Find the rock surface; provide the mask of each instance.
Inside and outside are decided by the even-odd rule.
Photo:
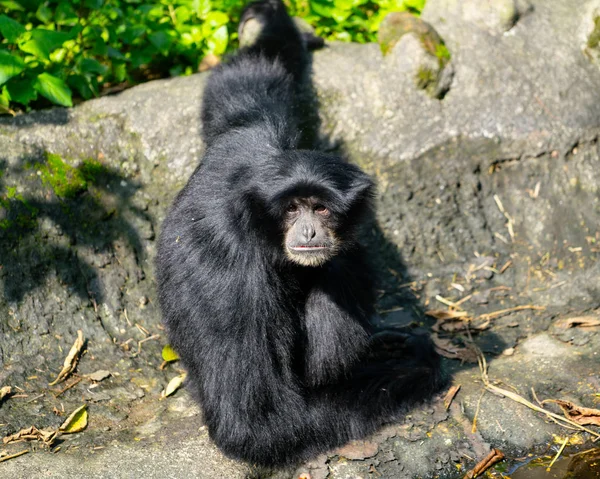
[[[379,184],[378,222],[365,238],[374,251],[381,278],[380,312],[387,325],[433,324],[423,311],[447,309],[441,301],[458,303],[474,321],[470,335],[488,358],[490,378],[532,400],[532,386],[540,399],[558,398],[597,408],[600,389],[600,328],[559,328],[557,318],[598,315],[600,304],[600,199],[600,70],[593,42],[600,4],[597,0],[469,1],[429,0],[422,18],[439,33],[450,53],[453,76],[443,99],[432,98],[415,85],[413,71],[397,67],[415,52],[412,42],[401,41],[384,57],[378,45],[333,44],[313,55],[314,82],[321,110],[321,147],[343,152],[371,173]],[[5,477],[253,477],[267,474],[227,460],[208,442],[199,413],[184,390],[162,401],[159,393],[180,370],[175,362],[161,370],[161,349],[166,341],[157,308],[153,272],[156,236],[169,204],[201,157],[199,107],[206,74],[148,83],[111,97],[90,101],[70,110],[58,109],[0,120],[0,387],[12,385],[13,395],[0,402],[0,437],[27,427],[58,427],[72,410],[87,402],[90,420],[85,432],[63,437],[58,453],[36,452],[0,464]],[[363,445],[352,445],[351,459],[333,453],[306,466],[314,477],[457,477],[494,447],[504,450],[510,463],[567,432],[508,398],[483,393],[477,365],[447,359],[446,366],[461,389],[447,412],[440,400],[415,408],[403,423],[387,427]],[[107,369],[112,375],[97,383],[85,378],[55,397],[77,377],[49,388],[80,328],[88,343],[76,373],[80,376]],[[465,331],[441,323],[436,334],[447,355],[461,357]],[[3,448],[10,454],[31,447],[19,442]],[[293,477],[293,471],[278,471],[270,477]],[[477,413],[477,432],[471,429]]]

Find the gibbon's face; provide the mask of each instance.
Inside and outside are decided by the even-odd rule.
[[[303,266],[319,266],[323,264],[335,255],[339,246],[339,241],[332,228],[333,224],[332,212],[314,196],[307,198],[294,198],[290,200],[285,209],[285,225],[284,246],[287,257],[292,261]]]

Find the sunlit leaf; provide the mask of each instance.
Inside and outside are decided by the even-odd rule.
[[[198,17],[203,18],[210,12],[211,6],[210,0],[191,0],[191,7]]]
[[[165,345],[162,350],[162,356],[163,360],[167,362],[171,362],[175,361],[179,359],[179,355],[174,351],[170,345]]]
[[[19,45],[19,48],[23,51],[31,54],[43,60],[49,60],[50,53],[61,46],[66,41],[70,39],[70,35],[66,33],[43,29],[36,29],[31,32],[30,39]]]
[[[19,2],[12,0],[1,0],[0,2],[0,6],[8,10],[19,11],[25,11],[25,9]]]
[[[228,30],[226,25],[220,27],[212,34],[210,38],[207,42],[210,52],[218,56],[223,54],[227,48],[228,40]]]
[[[63,423],[58,430],[66,434],[76,433],[81,431],[85,429],[88,422],[88,418],[87,405],[83,405],[75,410]]]
[[[163,397],[167,397],[171,395],[177,391],[183,384],[186,375],[184,374],[172,378],[163,392]]]

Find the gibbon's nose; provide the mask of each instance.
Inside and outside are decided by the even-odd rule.
[[[302,240],[304,243],[308,243],[316,236],[316,232],[315,229],[312,224],[308,223],[309,224],[304,224],[302,227]]]

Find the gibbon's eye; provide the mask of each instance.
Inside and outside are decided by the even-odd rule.
[[[291,214],[293,214],[297,212],[298,211],[298,207],[296,204],[292,203],[290,203],[286,208],[286,213]]]
[[[320,204],[318,204],[314,207],[314,211],[319,214],[325,216],[329,214],[329,210],[324,206]]]

